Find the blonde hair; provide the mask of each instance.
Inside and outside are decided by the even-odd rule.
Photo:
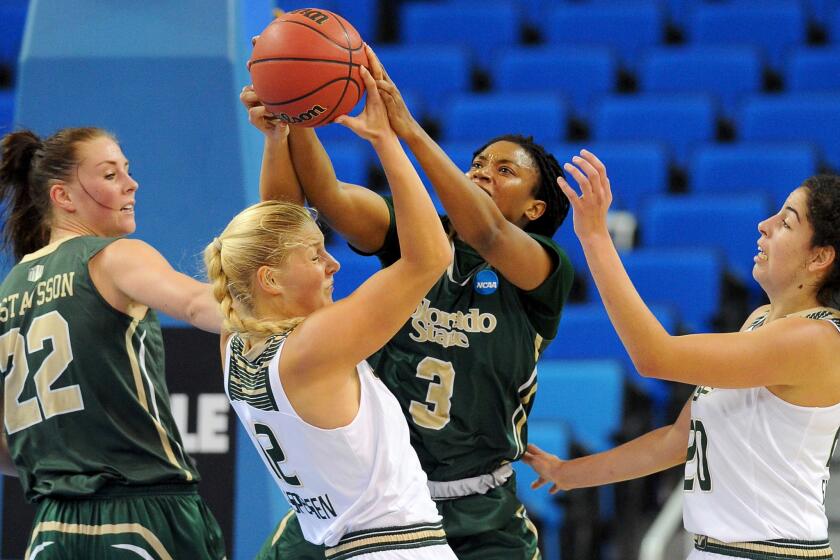
[[[267,201],[250,206],[234,217],[219,237],[215,238],[204,250],[204,261],[215,299],[220,305],[225,329],[245,337],[287,333],[303,321],[304,316],[279,320],[263,319],[253,316],[253,291],[258,269],[263,265],[278,266],[283,263],[292,249],[301,245],[305,235],[304,227],[308,224],[315,225],[314,212],[298,204],[275,201]]]

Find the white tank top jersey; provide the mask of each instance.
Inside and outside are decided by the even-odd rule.
[[[688,458],[685,466],[684,501],[684,524],[688,531],[725,542],[759,541],[785,539],[804,541],[818,541],[827,539],[827,521],[824,502],[830,461],[840,428],[840,404],[827,407],[807,407],[790,404],[763,387],[742,389],[720,389],[698,386],[692,398]],[[833,311],[820,309],[803,316],[831,321],[840,332],[840,315]],[[755,321],[748,330],[760,327],[763,323],[763,317]]]
[[[261,457],[298,518],[304,537],[312,543],[336,546],[345,534],[374,529],[436,525],[443,544],[447,543],[440,524],[441,518],[430,496],[426,476],[409,441],[409,433],[405,418],[396,399],[373,373],[366,361],[360,362],[356,368],[361,384],[361,393],[358,414],[350,424],[337,429],[322,429],[304,422],[293,409],[284,392],[277,367],[286,337],[271,337],[258,356],[243,357],[243,342],[236,334],[228,340],[224,367],[225,388],[232,405]]]

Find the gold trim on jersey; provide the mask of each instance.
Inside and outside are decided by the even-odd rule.
[[[28,262],[49,254],[53,252],[64,242],[80,236],[76,235],[71,235],[73,236],[66,237],[47,245],[33,252],[23,256],[20,261],[20,263]]]
[[[524,506],[521,505],[515,513],[515,517],[521,518],[524,522],[527,530],[533,533],[535,538],[535,542],[538,542],[538,531],[536,527],[533,523],[528,516]],[[530,560],[537,560],[541,557],[540,552],[538,547]]]
[[[152,414],[149,408],[146,392],[141,373],[138,359],[136,355],[132,340],[140,321],[137,318],[133,319],[126,332],[125,337],[126,349],[137,393],[138,399],[141,405],[151,418],[159,437],[164,451],[170,463],[184,472],[185,477],[187,481],[193,481],[193,474],[187,469],[182,466],[176,457],[169,440],[169,435],[155,414]]]
[[[271,542],[271,546],[275,545],[282,535],[288,523],[291,519],[294,514],[294,510],[290,509],[287,513],[282,519],[273,537]]]
[[[357,531],[345,534],[336,546],[325,548],[325,557],[329,560],[344,560],[355,556],[378,551],[406,549],[447,544],[446,536],[441,523],[421,523],[403,527],[392,527]]]
[[[828,560],[833,559],[833,552],[828,540],[818,541],[811,541],[783,539],[763,541],[735,542],[727,543],[704,535],[694,534],[694,546],[697,550],[740,558],[757,560],[808,559],[819,559]]]
[[[136,534],[140,537],[157,553],[161,560],[173,560],[173,557],[151,530],[137,523],[91,525],[71,524],[54,521],[46,521],[38,524],[33,530],[29,545],[25,553],[24,560],[29,560],[32,547],[39,533],[44,532],[57,532],[69,534],[96,536],[116,535],[126,533]]]

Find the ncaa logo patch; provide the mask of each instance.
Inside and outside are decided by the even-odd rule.
[[[498,276],[492,269],[484,269],[477,273],[474,280],[474,288],[477,293],[481,295],[488,295],[494,293],[498,287]]]

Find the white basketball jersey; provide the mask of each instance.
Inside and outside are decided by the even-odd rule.
[[[242,340],[234,334],[228,342],[224,368],[226,393],[255,447],[297,516],[305,539],[316,544],[335,545],[345,533],[375,528],[396,527],[420,523],[437,522],[441,519],[429,493],[426,476],[410,443],[408,427],[397,400],[375,376],[366,361],[359,363],[356,369],[362,386],[358,414],[350,424],[337,429],[321,429],[304,422],[293,409],[284,393],[277,367],[286,337],[272,337],[257,357],[244,358]]]
[[[829,478],[829,463],[840,427],[840,404],[822,408],[793,405],[779,398],[764,387],[741,389],[721,389],[698,386],[692,398],[688,459],[685,466],[684,521],[686,530],[726,542],[780,539],[818,540],[827,538],[827,521],[824,504],[826,484]],[[831,320],[840,331],[840,320],[834,312],[817,309],[806,317]],[[760,317],[748,330],[760,327],[764,320]]]

